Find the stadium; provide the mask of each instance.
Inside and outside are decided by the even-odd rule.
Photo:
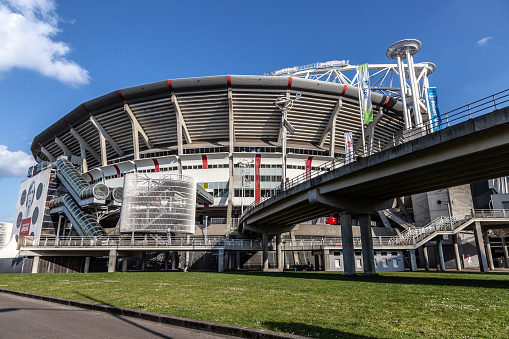
[[[13,225],[2,225],[0,272],[84,272],[141,269],[201,269],[218,270],[263,268],[261,234],[239,228],[238,221],[246,207],[282,187],[293,178],[328,171],[324,166],[335,158],[349,163],[362,154],[372,154],[411,140],[411,130],[433,130],[435,122],[428,93],[430,88],[428,78],[435,69],[433,63],[413,63],[413,56],[421,47],[417,40],[405,40],[390,47],[386,54],[398,64],[367,65],[372,116],[367,122],[363,114],[363,85],[358,66],[345,61],[334,61],[284,69],[261,76],[229,75],[167,80],[118,90],[80,104],[34,137],[30,150],[38,164],[28,170],[28,179],[21,183]],[[507,193],[507,180],[502,178],[473,186],[467,185],[397,199],[394,208],[380,211],[372,216],[372,230],[377,270],[403,270],[407,267],[452,267],[479,266],[472,232],[466,228],[450,238],[433,238],[416,248],[402,246],[403,235],[435,225],[445,218],[459,222],[474,208],[485,208],[497,200],[502,209],[504,199],[492,199],[490,195]],[[268,259],[270,268],[342,270],[341,234],[336,220],[340,215],[325,216],[300,224],[282,236],[283,254],[272,245]],[[491,265],[508,250],[504,238],[507,234],[492,232],[485,234],[485,241],[497,239],[503,243],[490,249]],[[354,217],[354,236],[359,238],[358,222]],[[363,266],[361,254],[356,252],[359,271]],[[451,196],[459,197],[453,205]]]

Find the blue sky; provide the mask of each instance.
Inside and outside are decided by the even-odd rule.
[[[3,128],[0,134],[0,221],[12,221],[19,186],[30,162],[29,148],[34,136],[83,102],[118,89],[166,79],[225,74],[243,74],[256,75],[283,68],[330,60],[350,60],[351,64],[393,62],[384,55],[387,47],[399,40],[409,38],[419,39],[424,47],[414,58],[415,62],[431,61],[437,65],[437,70],[430,78],[430,84],[438,89],[440,110],[446,111],[509,88],[509,68],[506,61],[509,54],[508,0],[408,1],[294,1],[125,1],[0,0],[0,113]]]

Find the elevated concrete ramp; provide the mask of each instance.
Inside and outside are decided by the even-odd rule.
[[[333,212],[367,213],[393,207],[393,199],[400,197],[503,176],[509,174],[509,108],[504,108],[405,143],[338,168],[293,187],[259,204],[243,215],[240,221],[242,229],[262,233],[275,234],[291,229],[295,224],[323,216]]]

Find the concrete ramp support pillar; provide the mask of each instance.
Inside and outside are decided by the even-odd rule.
[[[459,247],[459,236],[460,235],[457,234],[453,235],[453,243],[455,256],[456,268],[459,271],[461,271],[462,267],[461,263]]]
[[[344,213],[346,214],[341,214],[340,223],[341,221],[341,227],[342,243],[343,251],[344,271],[344,275],[356,275],[355,266],[355,253],[353,240],[352,219],[351,214]]]
[[[164,255],[164,271],[168,271],[168,265],[169,267],[168,263],[169,264],[168,262],[170,258],[169,257],[169,252],[165,252]]]
[[[89,256],[88,255],[85,259],[84,268],[84,273],[89,273],[91,257]]]
[[[417,271],[417,265],[416,254],[415,249],[412,249],[408,252],[410,252],[410,268],[413,272]]]
[[[40,260],[40,256],[34,256],[33,261],[31,273],[38,273],[39,264]]]
[[[224,272],[224,249],[219,249],[218,256],[218,272],[220,273]]]
[[[441,239],[437,241],[438,250],[439,258],[440,269],[441,271],[445,271],[445,263],[443,249],[443,240]]]
[[[430,270],[429,259],[427,248],[426,244],[425,246],[424,244],[422,247],[423,256],[424,258],[425,270],[428,271]]]
[[[359,215],[359,221],[361,234],[362,252],[364,267],[364,273],[368,275],[372,275],[376,274],[376,269],[374,261],[374,256],[372,236],[371,221],[371,215],[369,214]]]
[[[122,272],[127,272],[129,258],[126,256],[125,255],[122,259]]]
[[[276,243],[277,265],[277,269],[281,271],[283,271],[283,257],[282,242],[282,238],[281,234],[277,234],[279,235],[276,235]]]
[[[262,247],[263,251],[262,256],[262,271],[265,271],[269,269],[268,258],[268,236],[267,234],[263,234],[262,237]]]
[[[112,250],[109,251],[108,270],[108,274],[109,273],[115,272],[117,260],[117,251],[112,249]]]
[[[504,253],[504,260],[505,258],[504,266],[507,268],[509,268],[509,253],[507,244],[505,238],[502,238],[502,245]]]
[[[474,235],[475,239],[476,247],[480,269],[481,272],[489,272],[488,265],[486,257],[486,252],[485,250],[484,243],[482,235],[481,223],[476,221],[474,225]]]
[[[486,252],[488,264],[490,270],[494,270],[494,264],[489,237],[488,232],[486,229],[483,233],[484,235],[484,239],[486,248]]]

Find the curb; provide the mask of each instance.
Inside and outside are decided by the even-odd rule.
[[[71,306],[114,314],[123,316],[136,318],[154,322],[214,333],[252,339],[275,339],[284,338],[293,339],[305,337],[271,331],[239,326],[217,323],[167,315],[107,305],[61,298],[12,290],[8,289],[0,288],[0,292],[40,300]]]

